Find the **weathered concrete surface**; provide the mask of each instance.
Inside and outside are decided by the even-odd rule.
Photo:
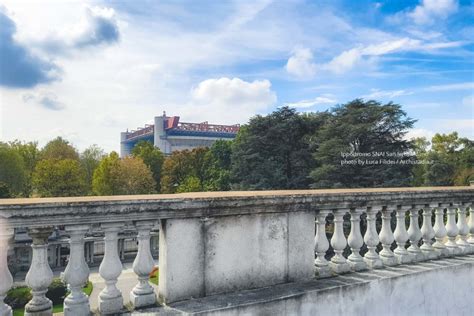
[[[162,220],[160,232],[160,288],[159,295],[160,301],[168,303],[186,299],[239,290],[255,288],[297,280],[310,279],[314,276],[314,256],[313,252],[314,220],[314,212],[296,212],[292,213],[276,213],[234,216],[201,219]]]
[[[313,211],[323,208],[341,207],[346,208],[364,207],[377,205],[388,206],[437,203],[471,203],[474,196],[474,187],[419,187],[413,188],[342,189],[328,190],[258,191],[230,192],[204,192],[176,194],[99,197],[38,198],[24,199],[0,199],[0,228],[7,225],[13,228],[18,227],[39,227],[53,225],[72,225],[113,222],[125,222],[133,220],[151,220],[177,218],[217,217],[222,216],[264,213],[286,213],[290,212]]]
[[[223,295],[217,295],[170,304],[170,306],[133,312],[134,315],[250,315],[353,315],[368,316],[372,315],[401,316],[411,315],[422,316],[450,315],[463,316],[474,315],[474,306],[471,301],[474,290],[474,255],[469,256],[400,266],[386,269],[352,273],[327,279],[282,284],[261,289],[244,291]]]

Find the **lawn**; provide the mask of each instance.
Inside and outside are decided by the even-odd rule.
[[[160,270],[156,267],[150,275],[150,282],[156,285],[158,285],[159,271]]]

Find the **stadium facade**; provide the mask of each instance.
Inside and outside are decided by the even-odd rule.
[[[120,156],[124,157],[130,154],[135,144],[142,140],[150,141],[154,146],[159,148],[164,154],[168,155],[175,151],[180,150],[191,149],[199,147],[209,147],[217,140],[231,140],[235,138],[240,128],[240,124],[230,125],[209,124],[208,122],[196,123],[180,122],[180,116],[167,116],[165,111],[162,116],[158,116],[154,118],[154,124],[150,125],[146,125],[135,130],[123,132],[121,134],[121,147]]]

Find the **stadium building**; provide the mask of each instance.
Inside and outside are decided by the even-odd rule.
[[[210,124],[206,121],[201,123],[194,123],[180,122],[180,116],[167,116],[165,112],[163,115],[154,118],[154,124],[139,128],[136,130],[121,132],[121,149],[120,153],[121,157],[129,156],[136,143],[142,140],[150,141],[164,153],[168,155],[175,151],[179,150],[192,149],[198,147],[209,147],[217,140],[230,140],[235,138],[240,127],[240,124],[230,125],[222,125]]]

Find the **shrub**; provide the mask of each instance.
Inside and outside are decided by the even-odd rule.
[[[53,305],[59,304],[63,303],[64,300],[67,292],[67,287],[61,279],[57,278],[56,277],[48,288],[48,292],[46,294],[47,297],[52,301]]]
[[[24,286],[19,286],[21,287],[16,287],[9,290],[5,299],[5,304],[10,305],[13,309],[20,308],[24,307],[27,303],[32,297],[31,291],[28,287]]]

